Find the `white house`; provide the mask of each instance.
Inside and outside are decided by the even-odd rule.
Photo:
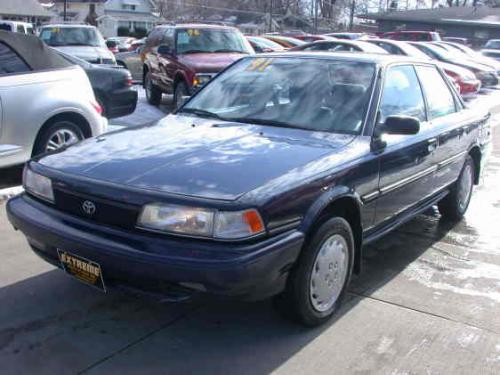
[[[97,26],[97,17],[104,15],[105,4],[107,0],[66,0],[66,21],[80,23],[88,23]],[[60,22],[64,20],[64,0],[38,0],[55,14],[53,21]]]
[[[22,21],[31,23],[38,25],[48,22],[52,18],[53,14],[48,11],[36,0],[0,0],[0,19]]]
[[[98,18],[98,26],[102,34],[106,37],[118,36],[119,34],[124,35],[129,33],[136,34],[143,34],[149,32],[160,20],[159,16],[155,13],[156,9],[155,4],[152,0],[108,0],[104,6],[104,14]]]

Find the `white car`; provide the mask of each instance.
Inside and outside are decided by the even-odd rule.
[[[0,168],[21,164],[36,155],[68,146],[85,138],[102,134],[107,129],[107,120],[101,116],[102,110],[97,102],[86,74],[81,68],[70,64],[40,41],[36,36],[0,31]]]
[[[74,24],[55,24],[43,26],[40,30],[39,36],[46,44],[63,52],[94,64],[117,64],[113,53],[107,47],[104,39],[99,31],[96,27],[90,25]]]
[[[34,29],[32,24],[25,22],[16,21],[4,20],[0,20],[0,30],[15,32],[26,34],[35,34]]]

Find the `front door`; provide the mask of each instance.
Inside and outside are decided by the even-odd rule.
[[[377,201],[376,225],[388,221],[425,198],[433,192],[435,166],[432,156],[438,145],[437,135],[427,122],[426,109],[420,84],[413,66],[409,65],[397,65],[389,68],[386,72],[379,112],[379,123],[383,123],[388,116],[403,115],[415,117],[421,121],[421,129],[417,135],[384,135],[383,139],[387,144],[379,159],[380,167],[379,189],[380,195]]]

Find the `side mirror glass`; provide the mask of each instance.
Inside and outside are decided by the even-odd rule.
[[[380,127],[379,134],[383,133],[387,134],[400,135],[413,135],[417,134],[420,130],[420,122],[416,117],[406,116],[401,115],[399,116],[391,116],[387,117],[384,123]]]
[[[173,51],[172,50],[169,46],[165,45],[160,45],[157,50],[158,54],[163,55],[170,56],[168,55],[173,55]]]

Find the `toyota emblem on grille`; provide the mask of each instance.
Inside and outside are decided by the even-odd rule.
[[[93,215],[96,211],[96,207],[94,203],[90,201],[87,200],[83,202],[82,207],[83,211],[88,215]]]

